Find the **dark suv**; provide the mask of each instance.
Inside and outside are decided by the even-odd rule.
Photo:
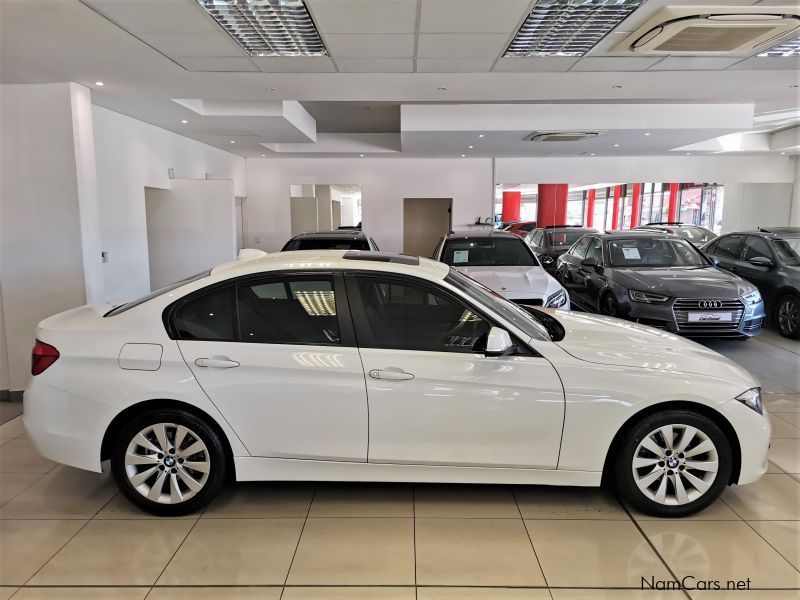
[[[720,267],[732,272],[753,283],[758,287],[764,299],[768,318],[783,336],[796,339],[800,336],[800,228],[778,227],[725,234],[702,247],[703,252],[717,260]]]
[[[717,237],[713,231],[698,225],[690,224],[685,224],[681,222],[651,222],[643,226],[635,227],[636,230],[649,230],[662,231],[680,236],[699,248]]]
[[[374,240],[359,229],[340,229],[333,231],[322,231],[303,233],[293,237],[283,247],[281,251],[335,249],[352,250],[366,250],[379,251],[378,247]]]
[[[559,225],[535,229],[527,234],[524,238],[538,258],[542,265],[551,275],[555,274],[557,265],[557,259],[571,247],[573,243],[588,233],[597,233],[596,229],[581,226]]]

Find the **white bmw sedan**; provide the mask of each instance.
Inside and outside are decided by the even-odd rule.
[[[664,332],[605,317],[537,310],[530,314],[441,262],[373,252],[296,251],[240,259],[113,309],[85,306],[42,320],[33,352],[32,380],[24,395],[24,421],[31,439],[44,457],[98,473],[106,459],[122,492],[137,505],[157,515],[180,515],[208,504],[229,476],[239,480],[324,480],[486,483],[598,486],[605,479],[634,507],[659,516],[683,516],[710,505],[727,485],[751,483],[765,472],[770,430],[756,380],[743,369],[707,348]]]

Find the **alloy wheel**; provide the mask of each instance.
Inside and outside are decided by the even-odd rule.
[[[132,487],[149,500],[163,504],[177,504],[190,499],[202,490],[208,480],[211,469],[210,455],[207,446],[195,432],[185,426],[173,423],[157,423],[146,427],[133,437],[125,452],[125,472]]]
[[[634,480],[639,489],[647,498],[663,505],[683,505],[695,501],[706,493],[715,481],[719,468],[719,456],[716,447],[710,438],[698,428],[683,424],[674,424],[660,427],[654,430],[642,439],[633,455],[632,468]]]
[[[778,326],[782,334],[789,336],[794,335],[800,327],[800,302],[789,296],[782,301],[778,309]]]

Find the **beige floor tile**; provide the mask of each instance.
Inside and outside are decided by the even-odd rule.
[[[151,585],[169,561],[189,531],[193,523],[186,521],[92,521],[60,551],[45,566],[29,583],[38,585]]]
[[[63,519],[67,518],[90,519],[118,492],[110,473],[99,474],[64,466],[59,466],[0,508],[0,518],[12,518],[45,519],[50,518]]]
[[[303,519],[266,519],[206,520],[200,519],[158,581],[158,585],[280,585],[284,583],[303,524]]]
[[[800,412],[800,394],[776,394],[766,393],[763,397],[765,405],[770,413]]]
[[[751,579],[751,587],[800,587],[800,573],[744,522],[689,522],[674,520],[669,522],[645,522],[640,525],[657,550],[679,579],[688,575],[704,580],[718,580],[722,581]]]
[[[498,587],[490,588],[429,587],[431,588],[419,587],[417,596],[418,600],[537,600],[550,600],[551,596],[547,589],[525,588],[506,588]]]
[[[680,591],[628,590],[624,589],[551,589],[553,600],[618,600],[682,600],[687,597]]]
[[[416,531],[417,581],[419,585],[445,585],[452,586],[479,585],[502,586],[542,586],[545,581],[521,519],[442,519],[416,518]]]
[[[690,595],[693,600],[798,600],[798,590],[738,590],[736,591],[691,591]]]
[[[749,523],[763,538],[785,558],[800,570],[800,521],[754,521]]]
[[[800,473],[796,473],[798,474],[789,474],[792,478],[800,482]]]
[[[163,518],[154,515],[143,510],[132,504],[123,494],[118,492],[102,509],[95,517],[95,519],[103,520],[114,519],[124,520],[143,519],[153,520]],[[197,511],[191,514],[175,517],[163,517],[164,520],[195,520],[200,517],[201,511]]]
[[[640,587],[642,577],[670,578],[669,573],[632,522],[575,520],[577,521],[525,520],[549,585],[564,587],[572,586],[579,587]]]
[[[689,516],[682,517],[682,520],[730,520],[735,521],[742,520],[724,501],[717,500],[704,510]],[[647,521],[672,520],[669,518],[662,518],[642,513],[632,508],[630,508],[632,514],[636,521]]]
[[[0,520],[0,584],[8,585],[23,584],[78,532],[85,522],[64,520],[28,521]]]
[[[369,600],[374,599],[387,600],[415,600],[415,587],[304,587],[286,587],[281,600]]]
[[[24,437],[18,437],[4,444],[0,448],[0,472],[7,473],[47,473],[57,466],[57,463],[44,458],[35,449],[29,440]]]
[[[43,477],[43,474],[35,473],[0,473],[0,505],[7,502],[29,487],[38,480]]]
[[[154,587],[146,600],[274,600],[278,600],[281,596],[281,586],[268,587],[189,587],[182,588],[178,587]]]
[[[68,587],[67,588],[23,588],[14,596],[14,600],[81,600],[85,599],[110,600],[143,600],[147,595],[150,589],[149,587],[125,588],[114,588],[110,587],[94,588]]]
[[[519,518],[520,514],[512,492],[508,486],[473,485],[421,485],[414,488],[414,514],[418,517],[468,518]]]
[[[800,473],[800,439],[773,439],[769,451],[769,460],[784,471],[788,473]]]
[[[228,487],[215,499],[203,513],[203,518],[268,518],[277,517],[286,518],[295,517],[306,518],[314,491],[313,486],[300,483],[294,483],[282,484],[266,483],[239,483]]]
[[[2,442],[17,438],[25,434],[25,430],[23,422],[22,415],[0,425],[0,442]]]
[[[776,420],[780,419],[789,423],[797,427],[800,427],[800,412],[771,412],[770,415],[772,417],[777,417],[777,419],[772,418],[773,425]]]
[[[770,462],[768,462],[768,465],[766,473],[770,474],[773,473],[783,473],[783,471]]]
[[[9,600],[19,589],[18,587],[10,586],[0,586],[0,600]]]
[[[414,585],[414,543],[413,520],[405,518],[320,518],[307,520],[289,575],[288,583],[294,585]]]
[[[413,487],[402,484],[355,484],[320,484],[317,488],[309,515],[311,517],[413,517]]]
[[[771,437],[772,440],[791,438],[800,438],[800,427],[780,418],[775,418],[774,415],[771,419],[772,432]],[[800,413],[782,413],[785,414],[795,414],[800,416]]]
[[[518,486],[513,489],[523,518],[542,519],[594,519],[629,520],[628,516],[617,500],[606,490],[597,488],[560,487],[549,486]]]
[[[722,500],[745,520],[800,520],[800,484],[785,474],[766,474],[756,482],[740,486],[736,485],[728,487],[722,494]]]

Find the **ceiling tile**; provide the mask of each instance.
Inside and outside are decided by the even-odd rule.
[[[242,56],[244,51],[228,36],[220,32],[213,31],[206,33],[141,33],[138,37],[164,54],[171,56],[211,57],[216,56]]]
[[[252,57],[250,60],[258,66],[263,72],[280,73],[322,73],[335,72],[336,68],[331,59],[327,57]]]
[[[724,70],[743,59],[740,57],[702,57],[680,56],[668,56],[648,69],[654,71],[670,71],[693,70]]]
[[[502,53],[509,38],[508,34],[419,34],[418,57],[429,58],[496,58]]]
[[[134,1],[114,0],[82,0],[83,3],[93,8],[125,29],[135,34],[148,33],[188,33],[211,32],[217,28],[212,19],[202,9],[196,1],[172,0],[138,0]]]
[[[334,58],[412,58],[414,53],[414,46],[415,38],[414,34],[326,34],[323,39]]]
[[[417,72],[450,73],[482,73],[490,71],[494,62],[494,58],[484,59],[446,59],[424,58],[417,58]]]
[[[258,72],[259,70],[248,58],[242,57],[172,57],[172,59],[189,71],[200,72]]]
[[[560,57],[552,56],[550,57],[509,57],[501,58],[495,66],[494,71],[501,72],[561,72],[569,70],[579,59],[576,57]]]
[[[586,57],[579,60],[570,70],[571,72],[582,71],[607,72],[632,71],[643,71],[663,59],[659,56],[654,57]]]
[[[335,61],[341,72],[383,73],[413,72],[413,59],[400,58],[366,59],[342,58]]]
[[[306,4],[319,30],[323,35],[329,33],[414,33],[416,29],[417,0],[306,0]]]
[[[736,64],[730,67],[730,70],[800,70],[800,57],[752,57]],[[795,83],[797,83],[798,77],[795,77]]]
[[[509,36],[527,15],[530,0],[493,0],[489,3],[485,0],[421,0],[420,33],[503,33]]]

